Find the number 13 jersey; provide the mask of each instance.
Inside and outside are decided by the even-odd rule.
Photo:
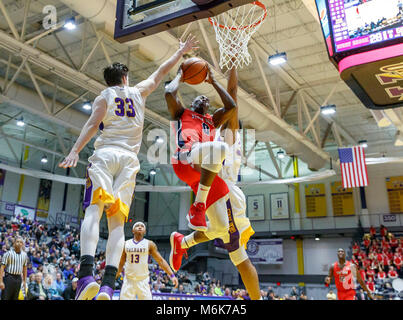
[[[94,143],[95,149],[105,146],[119,147],[138,154],[141,145],[144,120],[145,102],[138,88],[125,86],[113,86],[106,89],[101,92],[100,96],[106,100],[107,104],[107,112],[100,126],[101,134]]]
[[[141,241],[137,242],[132,238],[132,239],[125,241],[125,247],[124,249],[126,253],[125,276],[131,279],[136,280],[143,280],[149,276],[148,262],[149,256],[149,241],[144,238]]]

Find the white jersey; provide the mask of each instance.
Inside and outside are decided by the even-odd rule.
[[[235,184],[238,180],[238,176],[240,169],[242,161],[242,146],[239,132],[236,130],[235,137],[235,143],[229,146],[229,151],[226,156],[222,169],[219,174],[220,177],[227,182],[231,182]],[[224,137],[221,136],[221,128],[216,130],[216,139],[214,140],[220,141],[224,141]]]
[[[149,276],[148,262],[149,256],[149,240],[143,238],[141,241],[137,242],[132,238],[132,239],[125,241],[125,245],[124,249],[126,254],[125,273],[125,277],[135,280],[143,280]]]
[[[105,146],[116,146],[128,150],[137,154],[140,149],[142,138],[142,133],[144,121],[145,105],[145,101],[141,95],[140,91],[136,87],[120,86],[113,86],[106,89],[101,92],[100,96],[106,100],[107,104],[107,113],[100,126],[102,133],[96,140],[94,144],[95,149]]]

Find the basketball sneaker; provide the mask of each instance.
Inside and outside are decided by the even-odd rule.
[[[177,232],[172,232],[170,238],[171,249],[169,259],[170,265],[172,269],[176,272],[180,269],[182,261],[182,258],[184,254],[185,254],[187,258],[187,249],[183,249],[182,250],[181,245],[182,240],[185,236]]]
[[[190,208],[189,212],[188,213],[188,221],[189,221],[188,225],[191,229],[204,232],[207,231],[207,225],[205,215],[206,210],[206,206],[204,203],[198,202],[199,203],[194,203]]]
[[[100,288],[99,293],[96,298],[96,300],[112,300],[114,290],[108,286],[105,285]]]
[[[96,282],[93,276],[87,276],[78,280],[76,293],[75,300],[91,300],[97,295],[100,288],[99,284]]]

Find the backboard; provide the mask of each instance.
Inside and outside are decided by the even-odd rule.
[[[118,41],[122,43],[151,35],[157,33],[201,19],[207,18],[248,3],[253,2],[250,0],[117,0],[117,7],[114,38]]]

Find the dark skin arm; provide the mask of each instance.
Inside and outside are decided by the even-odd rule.
[[[149,241],[149,252],[154,259],[163,270],[171,277],[174,273],[168,264],[165,260],[160,254],[155,243],[153,241]],[[171,279],[174,284],[174,287],[177,288],[178,284],[178,280],[176,277],[172,277]]]
[[[330,285],[333,279],[333,264],[329,269],[329,271],[328,275],[325,279],[325,283],[329,285]]]
[[[224,107],[218,109],[213,115],[213,121],[216,128],[222,125],[231,118],[237,109],[237,104],[231,96],[215,79],[212,71],[209,65],[208,68],[208,75],[205,81],[213,86],[219,95],[224,105]]]
[[[225,131],[224,136],[226,142],[231,146],[235,141],[236,136],[236,132],[239,128],[238,108],[235,108],[227,122],[223,124],[222,129],[226,130],[228,129],[231,133],[231,137],[227,135],[230,133]],[[237,75],[237,71],[234,66],[229,72],[227,87],[227,91],[235,102],[237,105],[238,78]]]

